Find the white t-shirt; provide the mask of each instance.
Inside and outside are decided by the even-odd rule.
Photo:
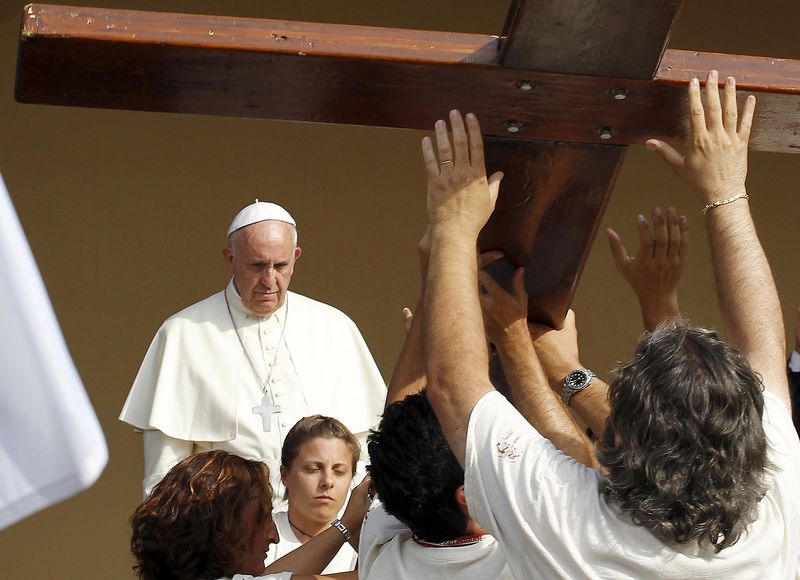
[[[370,510],[361,531],[359,550],[360,557],[359,578],[373,580],[491,580],[495,579],[512,580],[512,576],[497,542],[487,533],[477,543],[458,547],[426,547],[416,542],[407,526],[386,512],[381,504]]]
[[[796,577],[800,547],[800,443],[785,404],[766,391],[763,423],[769,446],[768,457],[777,468],[769,478],[769,490],[758,506],[758,518],[736,544],[716,554],[710,549],[700,549],[696,543],[687,545],[669,544],[660,540],[645,528],[633,525],[616,507],[607,503],[598,491],[599,474],[563,454],[541,435],[498,393],[492,392],[481,398],[472,411],[467,436],[465,482],[466,497],[472,517],[497,538],[516,578],[616,578],[767,579],[787,579]]]
[[[288,521],[288,511],[283,511],[273,512],[273,518],[276,524],[280,539],[279,543],[270,546],[265,563],[266,567],[280,558],[303,545],[294,533]],[[359,555],[346,541],[342,547],[321,574],[330,574],[355,570]]]
[[[264,576],[253,576],[249,575],[235,574],[231,579],[223,578],[218,580],[290,580],[292,576],[292,572],[282,572],[282,573],[266,575]]]

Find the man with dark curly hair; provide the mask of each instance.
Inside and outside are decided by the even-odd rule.
[[[699,194],[709,238],[719,301],[728,335],[728,345],[711,332],[672,320],[645,336],[632,359],[612,375],[607,403],[598,379],[577,361],[577,348],[566,345],[565,352],[574,353],[576,366],[563,369],[561,392],[564,402],[585,412],[596,433],[603,433],[599,454],[600,471],[590,469],[565,456],[500,395],[489,382],[478,291],[475,241],[493,208],[502,174],[486,176],[480,130],[475,116],[451,111],[452,144],[443,121],[436,122],[436,143],[425,137],[422,147],[427,171],[431,248],[425,303],[428,395],[452,451],[465,469],[465,493],[471,516],[497,539],[516,578],[795,578],[800,556],[800,442],[791,422],[782,315],[774,280],[751,218],[745,186],[747,146],[756,100],[748,96],[739,115],[734,78],[725,79],[721,98],[717,71],[709,72],[704,99],[697,78],[689,82],[690,137],[685,157],[658,139],[646,142]],[[553,391],[547,382],[527,385],[540,409],[552,408]],[[545,373],[552,378],[555,367],[545,360]]]
[[[424,389],[426,353],[422,340],[425,313],[424,302],[430,238],[426,233],[418,247],[423,281],[420,300],[412,319],[410,310],[404,308],[408,329],[406,340],[390,380],[385,411],[379,427],[368,437],[368,449],[371,460],[370,473],[381,504],[370,511],[363,527],[359,549],[359,577],[365,580],[373,578],[446,580],[507,579],[513,578],[497,542],[470,515],[464,492],[464,470],[450,449]],[[591,444],[564,407],[559,402],[544,415],[529,398],[524,385],[545,381],[527,327],[527,296],[523,289],[521,268],[514,274],[511,292],[506,292],[486,274],[481,277],[483,288],[482,305],[486,319],[486,336],[495,347],[503,363],[509,395],[522,414],[560,450],[586,465],[593,465]],[[481,257],[484,263],[498,258],[497,252]]]
[[[449,448],[426,394],[423,390],[388,406],[378,429],[368,437],[368,447],[371,463],[369,470],[376,492],[382,503],[369,512],[362,530],[360,548],[360,577],[364,579],[390,577],[398,579],[512,579],[505,557],[496,541],[470,517],[464,494],[464,471]]]

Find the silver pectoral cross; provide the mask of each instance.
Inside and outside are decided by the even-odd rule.
[[[273,413],[281,413],[281,406],[273,404],[268,397],[269,396],[265,394],[260,406],[251,408],[254,414],[260,414],[262,417],[263,432],[271,432],[272,419]]]

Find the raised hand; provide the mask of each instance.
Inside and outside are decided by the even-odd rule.
[[[685,157],[663,141],[651,139],[646,142],[646,148],[657,151],[679,176],[697,191],[705,205],[745,195],[745,181],[747,169],[747,149],[755,105],[755,97],[751,95],[746,98],[740,117],[737,112],[736,90],[734,77],[726,78],[722,100],[718,88],[718,72],[713,70],[708,73],[705,88],[705,96],[702,100],[698,78],[693,79],[690,83],[688,95],[690,111],[691,137]]]
[[[482,138],[478,121],[474,114],[466,114],[466,124],[459,111],[453,110],[449,116],[452,132],[452,144],[448,136],[446,121],[438,120],[435,124],[436,147],[428,136],[422,140],[422,152],[428,179],[428,212],[431,225],[452,227],[454,232],[475,238],[488,219],[494,207],[502,174],[498,172],[487,179],[486,174]]]
[[[691,137],[685,157],[659,140],[652,139],[646,142],[647,147],[657,151],[679,176],[694,188],[703,202],[717,293],[728,343],[739,350],[762,380],[765,390],[772,392],[791,408],[785,365],[786,345],[782,310],[769,264],[757,234],[746,199],[747,147],[754,115],[755,97],[748,96],[738,114],[734,78],[727,77],[721,99],[717,71],[710,71],[707,77],[705,95],[702,99],[697,79],[691,82],[688,89],[690,113]]]
[[[524,268],[520,267],[515,270],[512,281],[513,294],[508,292],[496,282],[490,274],[483,269],[479,270],[478,277],[481,287],[480,300],[482,308],[487,336],[492,343],[496,345],[501,342],[511,326],[515,324],[522,324],[522,334],[527,337],[527,333],[524,329],[527,325],[528,299],[524,284]],[[482,267],[498,259],[502,259],[502,252],[485,252],[480,257],[480,263]]]
[[[372,484],[372,479],[370,475],[366,475],[359,485],[352,489],[344,512],[341,518],[353,536],[349,540],[350,544],[357,550],[361,527],[363,521],[372,504],[374,491]]]
[[[679,216],[674,208],[669,207],[665,216],[660,207],[652,211],[652,228],[643,215],[637,216],[637,225],[639,236],[639,247],[634,257],[628,254],[620,237],[613,229],[606,229],[611,251],[617,268],[636,294],[641,309],[644,326],[647,330],[653,330],[661,321],[679,314],[680,310],[678,302],[678,284],[680,280],[688,247],[688,222],[685,216]]]

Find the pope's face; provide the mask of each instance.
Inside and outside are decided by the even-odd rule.
[[[223,254],[226,260],[235,285],[245,307],[257,316],[268,316],[284,304],[295,262],[300,257],[301,249],[295,246],[293,235],[293,226],[287,223],[273,220],[268,220],[249,225],[233,233],[230,241],[231,245],[223,249]]]

